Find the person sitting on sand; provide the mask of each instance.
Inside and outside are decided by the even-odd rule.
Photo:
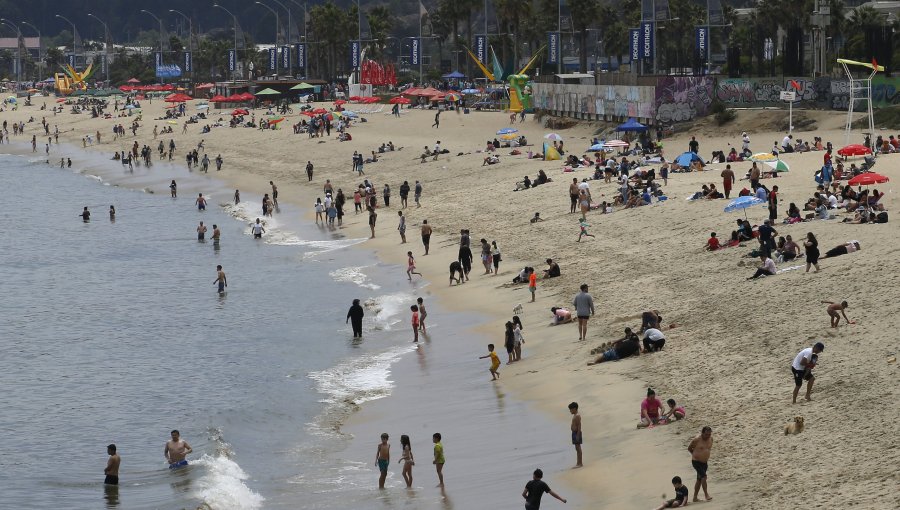
[[[738,227],[738,237],[740,241],[748,241],[753,239],[753,231],[749,221],[745,220],[736,220]]]
[[[552,278],[561,276],[561,271],[559,265],[554,261],[550,257],[545,261],[548,265],[548,269],[544,270],[544,278]]]
[[[668,399],[666,402],[670,409],[663,416],[668,423],[674,420],[681,420],[685,418],[686,412],[683,406],[678,406],[674,399]]]
[[[640,355],[640,343],[638,335],[632,332],[631,328],[625,328],[625,336],[621,339],[615,341],[609,345],[607,350],[603,352],[600,356],[593,361],[588,363],[589,366],[605,362],[614,361],[627,358],[627,357]]]
[[[794,260],[800,255],[799,251],[799,247],[793,240],[791,235],[787,235],[785,239],[784,243],[781,247],[780,252],[780,257],[782,261],[787,262]]]
[[[554,317],[554,321],[550,325],[557,325],[572,322],[573,318],[571,313],[568,309],[560,307],[552,307],[550,310]]]
[[[836,303],[829,301],[822,300],[821,303],[830,305],[825,309],[830,318],[830,324],[832,328],[837,328],[840,322],[840,317],[842,314],[848,325],[853,323],[846,315],[845,311],[849,306],[847,300],[840,303]]]
[[[662,402],[657,399],[655,391],[651,388],[648,388],[647,392],[647,396],[642,402],[640,408],[641,419],[636,428],[652,428],[660,422],[660,415],[665,412]]]
[[[483,165],[482,166],[498,164],[500,161],[500,156],[498,155],[490,155],[486,157],[485,157],[483,161]]]
[[[762,276],[770,276],[775,275],[777,271],[774,261],[764,253],[759,256],[762,263],[762,265],[758,267],[756,273],[752,276],[746,279],[756,279]]]
[[[705,251],[713,251],[717,250],[721,247],[716,233],[712,232],[705,246]]]
[[[838,246],[827,251],[821,258],[831,258],[846,254],[847,254],[862,250],[859,241],[854,240]]]
[[[801,212],[796,204],[792,202],[789,206],[787,219],[785,218],[784,222],[790,224],[801,222],[802,220]]]

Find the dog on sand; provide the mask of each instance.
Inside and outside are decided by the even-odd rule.
[[[804,417],[796,416],[793,421],[785,425],[784,431],[785,435],[795,435],[801,433],[804,429]]]

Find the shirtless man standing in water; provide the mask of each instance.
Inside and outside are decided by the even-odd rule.
[[[171,430],[171,440],[167,441],[165,446],[164,455],[168,463],[170,469],[176,469],[188,465],[188,461],[185,459],[186,455],[192,453],[192,449],[188,443],[180,438],[180,434],[178,430]]]
[[[707,477],[708,461],[710,456],[710,452],[713,444],[712,431],[708,425],[702,428],[701,434],[694,438],[688,446],[688,450],[692,456],[692,464],[697,473],[697,480],[695,484],[693,502],[699,502],[698,496],[701,486],[707,502],[713,499],[708,493],[707,484]]]

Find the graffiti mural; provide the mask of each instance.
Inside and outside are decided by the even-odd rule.
[[[894,78],[888,78],[881,76],[876,76],[873,80],[872,87],[873,107],[877,108],[890,106],[900,104],[900,79]]]
[[[701,77],[682,77],[664,77],[659,79],[656,89],[656,120],[665,123],[687,121],[708,114],[715,92],[715,79],[707,76]]]

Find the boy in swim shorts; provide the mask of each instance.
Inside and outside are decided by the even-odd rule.
[[[390,461],[390,446],[388,442],[389,436],[386,432],[381,435],[381,442],[378,444],[376,454],[376,464],[378,465],[380,473],[379,482],[379,488],[384,490],[385,482],[388,472],[388,468]]]
[[[488,345],[489,354],[478,358],[480,359],[491,358],[491,363],[490,372],[492,375],[492,381],[499,379],[500,375],[498,369],[500,365],[500,361],[498,356],[494,351],[495,347],[493,343]]]
[[[572,416],[571,427],[570,425],[572,439],[572,443],[575,447],[576,453],[576,463],[575,467],[579,468],[583,466],[582,459],[582,448],[581,446],[583,441],[582,434],[582,426],[581,417],[578,410],[578,402],[573,402],[569,404],[568,408]]]

